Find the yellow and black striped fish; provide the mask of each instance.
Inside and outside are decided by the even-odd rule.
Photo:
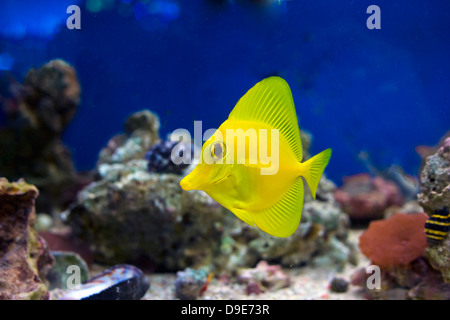
[[[438,243],[444,239],[447,234],[450,230],[450,214],[447,208],[442,209],[434,212],[429,219],[425,222],[425,231],[427,238],[427,240],[430,245]]]

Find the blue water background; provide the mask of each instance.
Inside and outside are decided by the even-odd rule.
[[[301,127],[310,131],[314,136],[312,154],[332,146],[334,153],[326,174],[339,184],[343,176],[367,170],[357,156],[362,150],[367,152],[380,169],[396,163],[415,176],[421,161],[415,150],[416,145],[434,145],[450,127],[450,1],[367,1],[297,0],[274,2],[268,6],[260,6],[242,1],[182,0],[175,1],[101,0],[76,1],[58,0],[28,1],[0,0],[0,76],[4,79],[8,72],[20,81],[31,67],[38,67],[50,59],[61,58],[75,66],[82,86],[82,102],[74,119],[65,132],[64,140],[71,148],[78,170],[93,169],[100,150],[112,136],[122,131],[123,122],[131,112],[148,108],[159,114],[162,123],[161,136],[179,128],[185,128],[193,132],[193,120],[203,120],[203,130],[218,127],[226,118],[239,98],[257,82],[267,76],[277,74],[286,79],[291,86]],[[81,30],[69,30],[66,26],[66,9],[72,3],[81,7]],[[370,30],[366,27],[367,7],[376,3],[381,9],[381,30]]]

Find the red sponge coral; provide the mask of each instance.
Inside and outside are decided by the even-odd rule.
[[[429,216],[423,213],[411,214],[397,213],[388,219],[371,222],[368,229],[361,235],[359,245],[362,252],[365,256],[371,259],[372,263],[381,267],[404,266],[409,264],[410,262],[423,255],[427,244],[426,236],[424,232],[424,225]]]

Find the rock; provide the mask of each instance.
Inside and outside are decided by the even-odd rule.
[[[35,229],[38,231],[43,231],[47,230],[51,228],[53,224],[53,220],[51,216],[47,214],[43,213],[39,214],[37,214],[36,219]]]
[[[445,207],[450,209],[450,137],[444,140],[444,144],[438,149],[436,153],[427,158],[425,165],[420,173],[420,182],[421,192],[418,196],[419,204],[423,207],[425,212],[431,216],[433,212],[441,210]]]
[[[379,288],[375,288],[369,289],[367,285],[367,278],[373,274],[366,273],[364,268],[357,269],[352,276],[352,284],[361,287],[369,299],[392,300],[403,300],[416,299],[437,300],[450,299],[450,285],[444,282],[440,273],[432,268],[423,256],[412,261],[407,265],[391,267],[382,267],[380,275],[380,284]]]
[[[424,255],[424,252],[427,245],[426,237],[424,231],[424,225],[429,216],[423,213],[411,214],[397,213],[388,219],[371,222],[368,229],[361,235],[360,239],[359,246],[363,254],[375,264],[382,267],[405,266],[415,259]]]
[[[450,284],[450,238],[448,233],[447,237],[441,242],[435,245],[426,248],[425,253],[428,260],[431,265],[435,269],[440,271],[445,282]]]
[[[125,163],[131,160],[143,159],[150,148],[156,143],[160,141],[159,134],[160,121],[157,115],[148,110],[144,110],[135,113],[130,116],[125,123],[124,129],[124,133],[114,136],[100,152],[97,167],[98,167],[102,164],[108,164]]]
[[[269,265],[266,261],[262,260],[257,264],[255,268],[242,269],[238,271],[237,279],[239,283],[247,285],[246,290],[247,293],[258,293],[266,291],[274,291],[283,288],[289,287],[290,283],[290,277],[285,273],[283,271],[280,265]]]
[[[39,236],[34,228],[36,217],[34,205],[39,192],[36,187],[27,183],[22,179],[17,182],[10,183],[4,178],[0,178],[0,300],[32,300],[49,299],[46,276],[53,264],[53,259],[49,252],[45,241]]]
[[[331,282],[330,285],[330,290],[334,292],[341,293],[346,292],[348,289],[349,282],[346,280],[342,278],[338,277],[334,277]]]
[[[96,276],[70,290],[63,295],[59,300],[138,300],[142,298],[150,287],[150,284],[141,270],[131,265],[117,265],[108,269]]]
[[[255,281],[250,280],[246,285],[245,292],[248,295],[258,295],[264,292],[264,288],[262,288],[260,283]]]
[[[98,261],[109,264],[118,263],[125,261],[132,262],[144,256],[151,260],[161,270],[175,271],[189,267],[207,265],[213,262],[213,253],[218,251],[224,226],[232,228],[238,221],[204,193],[199,191],[183,192],[179,184],[181,176],[170,174],[152,174],[147,171],[147,162],[143,160],[133,160],[124,165],[119,164],[109,165],[104,164],[98,169],[104,175],[102,179],[93,183],[80,192],[76,203],[71,207],[67,222],[71,225],[74,236],[90,244]]]
[[[11,179],[18,179],[22,177],[39,189],[40,196],[36,203],[38,212],[46,212],[52,215],[62,209],[63,205],[60,200],[77,181],[77,175],[69,150],[62,141],[62,135],[66,127],[72,119],[78,107],[80,98],[80,88],[74,68],[62,60],[52,60],[38,69],[31,69],[26,76],[23,84],[14,83],[12,91],[15,108],[11,108],[7,113],[6,127],[0,130],[0,171],[5,176]]]
[[[49,290],[58,289],[63,289],[65,290],[69,289],[67,285],[67,280],[72,276],[73,272],[69,267],[74,266],[78,267],[79,274],[79,279],[80,283],[86,282],[90,277],[88,267],[85,261],[77,254],[72,252],[56,251],[51,251],[52,256],[54,257],[55,261],[53,268],[48,272],[47,277],[50,283]]]
[[[361,221],[368,221],[383,218],[385,210],[392,205],[399,206],[403,205],[404,201],[404,197],[398,187],[392,182],[379,177],[372,178],[367,174],[360,174],[344,178],[344,185],[335,191],[334,196],[337,202],[341,205],[343,210],[347,213],[352,220]]]
[[[444,212],[450,208],[450,137],[446,137],[439,145],[434,154],[428,156],[420,174],[420,182],[421,192],[418,197],[419,204],[423,207],[424,211],[431,217],[438,212]],[[434,241],[430,247],[426,249],[426,256],[433,268],[440,271],[446,283],[450,283],[450,236],[448,232],[442,241]]]
[[[441,148],[444,144],[446,139],[450,137],[450,130],[443,135],[437,145],[433,146],[429,146],[421,145],[416,146],[415,150],[419,155],[421,157],[422,161],[419,172],[422,172],[424,166],[428,157],[436,153],[440,147]]]
[[[205,291],[209,281],[208,278],[208,272],[204,269],[195,270],[187,267],[184,271],[177,272],[177,277],[175,283],[175,295],[177,299],[184,300],[194,300],[200,297],[203,292]]]
[[[57,251],[72,252],[78,254],[90,266],[93,262],[93,254],[88,244],[84,243],[79,239],[73,236],[71,229],[67,227],[61,228],[54,228],[44,231],[40,231],[39,234],[46,242],[48,246],[51,251]]]

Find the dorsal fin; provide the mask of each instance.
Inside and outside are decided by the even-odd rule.
[[[265,123],[276,129],[280,129],[280,134],[285,138],[299,163],[302,159],[302,148],[296,112],[291,91],[286,81],[279,77],[269,77],[259,82],[246,93],[238,102],[232,111],[229,116],[229,120],[240,121],[252,121]]]

